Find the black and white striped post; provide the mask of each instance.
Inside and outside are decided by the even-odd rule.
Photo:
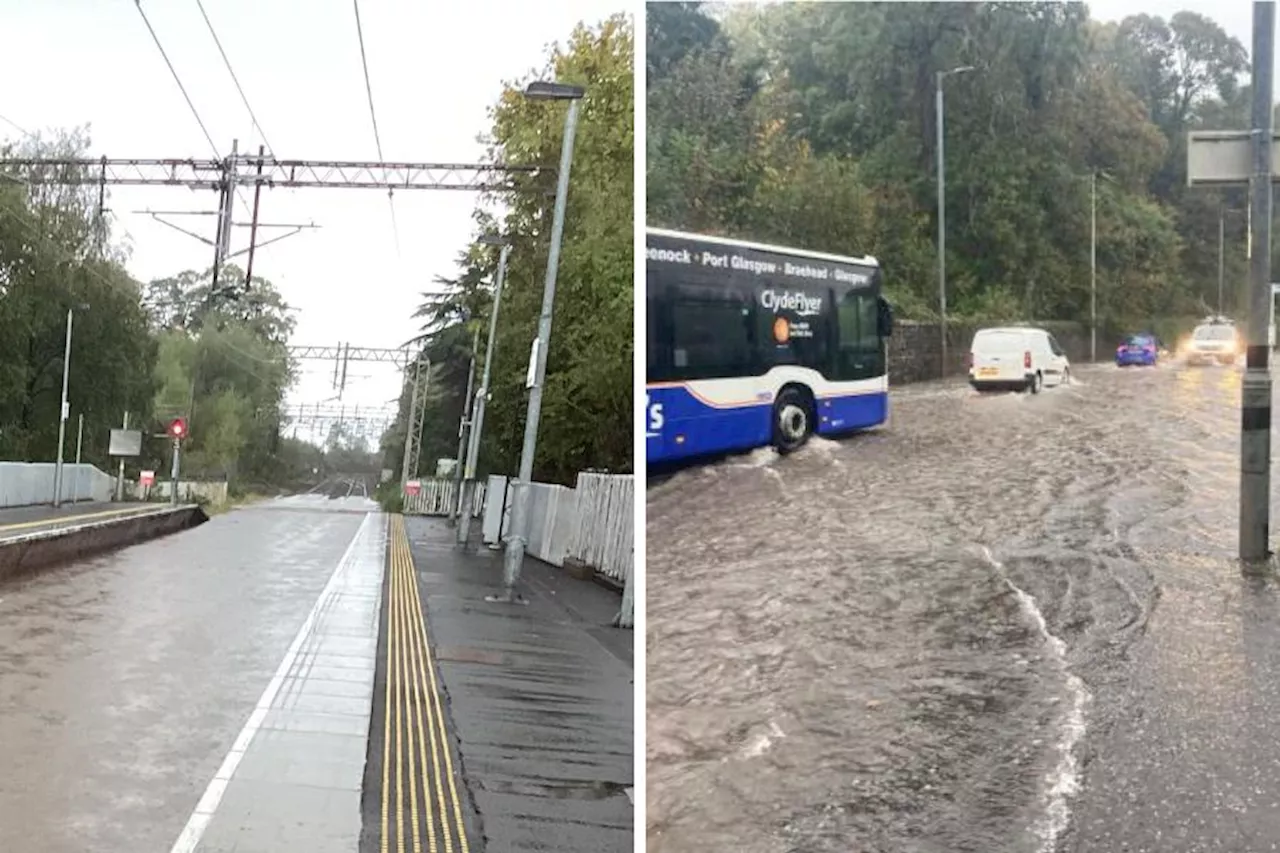
[[[1260,0],[1254,4],[1252,72],[1253,107],[1251,131],[1193,131],[1188,138],[1188,186],[1250,186],[1250,283],[1249,314],[1246,330],[1246,369],[1243,381],[1241,420],[1241,466],[1239,532],[1239,558],[1248,565],[1269,560],[1271,388],[1268,344],[1271,318],[1271,230],[1274,132],[1272,111],[1274,44],[1274,0]]]
[[[1274,2],[1254,2],[1252,73],[1253,95],[1250,190],[1252,241],[1250,304],[1247,332],[1246,370],[1243,382],[1241,426],[1241,470],[1239,536],[1239,554],[1242,561],[1253,563],[1269,558],[1269,522],[1272,391],[1268,345],[1271,310],[1271,250],[1274,23]]]

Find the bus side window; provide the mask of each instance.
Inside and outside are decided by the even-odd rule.
[[[749,374],[752,366],[751,320],[749,304],[735,293],[711,295],[677,293],[672,308],[673,374],[682,379],[714,378]]]
[[[837,350],[837,378],[843,380],[854,380],[874,377],[883,372],[883,358],[880,334],[881,321],[879,301],[872,295],[847,292],[839,302],[838,311],[839,340]]]

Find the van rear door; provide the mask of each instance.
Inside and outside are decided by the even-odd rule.
[[[1026,376],[1024,360],[1028,345],[1025,333],[1011,330],[984,330],[976,333],[972,346],[972,377],[977,381],[1000,382],[1021,382]]]

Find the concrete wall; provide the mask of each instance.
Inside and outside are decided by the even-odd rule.
[[[190,481],[180,480],[179,489],[179,499],[187,503],[202,499],[212,504],[218,505],[226,503],[229,497],[229,484],[225,481]],[[172,487],[171,481],[158,481],[148,490],[141,489],[136,480],[126,481],[125,492],[126,497],[132,499],[142,499],[146,491],[145,498],[153,500],[162,500],[170,498]]]
[[[55,463],[0,462],[0,507],[14,507],[53,503]],[[107,501],[111,499],[114,491],[115,478],[88,464],[66,464],[63,469],[64,481],[62,491],[62,501],[85,500]]]

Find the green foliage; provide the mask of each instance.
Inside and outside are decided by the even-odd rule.
[[[528,79],[552,79],[585,86],[575,144],[560,258],[535,472],[539,480],[572,483],[577,471],[590,467],[629,470],[632,458],[633,270],[633,62],[633,35],[626,16],[615,16],[593,28],[577,27],[566,45],[553,47],[546,66]],[[538,333],[556,176],[551,171],[519,181],[515,191],[499,199],[506,209],[497,220],[483,209],[476,213],[477,234],[498,233],[512,246],[500,310],[480,469],[512,472],[518,467],[528,394],[524,386],[531,343]],[[433,472],[435,459],[457,454],[457,426],[464,407],[470,360],[479,330],[476,383],[481,373],[498,251],[478,246],[463,254],[457,279],[435,281],[436,291],[424,295],[422,347],[433,366],[428,387],[422,458],[422,469]],[[520,95],[528,80],[510,83],[491,112],[490,158],[496,162],[558,164],[567,109],[563,103],[531,101]],[[410,393],[402,393],[400,422],[383,439],[387,466],[400,469]]]
[[[937,313],[936,73],[968,64],[976,70],[944,79],[948,308],[960,318],[1006,321],[1034,317],[1087,322],[1089,316],[1091,175],[1097,179],[1097,279],[1101,319],[1113,325],[1149,324],[1154,317],[1190,315],[1216,302],[1218,210],[1243,205],[1239,194],[1185,188],[1185,131],[1199,127],[1243,127],[1248,111],[1240,76],[1248,69],[1245,49],[1208,18],[1184,11],[1167,21],[1143,14],[1111,26],[1092,22],[1083,4],[1023,3],[949,4],[831,3],[716,7],[672,3],[649,22],[647,208],[651,225],[795,244],[836,253],[876,255],[885,267],[888,291],[903,318],[931,319]],[[1245,278],[1243,217],[1227,217],[1226,277],[1233,284]],[[1237,287],[1227,286],[1228,311]]]
[[[281,437],[283,396],[296,375],[285,345],[295,323],[277,289],[258,276],[246,285],[243,271],[227,264],[215,289],[210,271],[188,271],[141,286],[124,271],[125,251],[111,243],[94,186],[28,184],[34,174],[5,173],[17,179],[0,181],[0,348],[0,459],[47,461],[56,457],[67,312],[74,310],[68,393],[70,407],[65,456],[73,456],[80,418],[84,420],[84,460],[114,472],[116,464],[107,456],[109,429],[119,426],[125,413],[144,436],[143,456],[128,463],[127,476],[149,468],[167,475],[171,458],[169,441],[157,437],[173,417],[186,417],[191,431],[183,446],[183,477],[227,479],[234,494],[244,494],[245,486],[303,488],[332,473],[376,474],[380,460],[348,435],[334,434],[324,448]],[[88,154],[90,140],[81,129],[44,140],[37,137],[17,149],[0,149],[20,156],[78,158]]]

